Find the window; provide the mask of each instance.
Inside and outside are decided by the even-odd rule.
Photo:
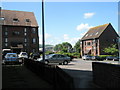
[[[8,45],[8,43],[5,43],[6,48]]]
[[[32,42],[33,42],[34,45],[36,43],[36,39],[34,37]]]
[[[90,46],[92,44],[89,42],[87,42],[87,46]]]
[[[25,37],[27,34],[28,33],[24,33]]]
[[[32,33],[36,33],[36,28],[32,28]]]
[[[30,19],[27,19],[24,21],[29,22],[30,22]]]
[[[16,31],[15,32],[14,30],[13,35],[20,35],[20,32]]]
[[[8,34],[8,32],[5,32],[6,37]]]
[[[89,35],[87,34],[84,36],[87,37]]]
[[[24,28],[24,32],[27,32],[27,28]]]
[[[13,22],[19,22],[19,21],[16,17],[15,19],[14,17]]]
[[[31,50],[34,52],[35,52],[35,49]]]
[[[24,42],[27,42],[27,39],[25,37]]]
[[[5,38],[5,42],[8,42],[8,38]]]
[[[25,42],[24,46],[26,47],[27,45]]]
[[[98,35],[98,32],[96,32],[95,35]]]
[[[90,36],[93,36],[93,34],[90,34]]]

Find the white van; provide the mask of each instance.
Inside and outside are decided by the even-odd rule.
[[[20,55],[19,53],[18,58],[28,58],[28,54],[25,52],[20,52]]]

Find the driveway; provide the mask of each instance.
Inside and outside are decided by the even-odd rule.
[[[111,63],[118,64],[118,61],[99,61],[85,60],[79,59],[75,59],[68,64],[69,65],[58,65],[59,67],[63,69],[63,70],[74,78],[74,84],[75,88],[98,88],[98,86],[96,86],[93,82],[92,67],[92,62],[96,62]]]

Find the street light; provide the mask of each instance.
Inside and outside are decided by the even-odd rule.
[[[118,44],[119,56],[119,62],[118,62],[120,65],[120,37],[118,37]]]
[[[42,0],[42,42],[43,46],[42,44],[43,51],[42,49],[43,53],[43,57],[42,55],[44,62],[45,60],[45,40],[44,27],[44,0]]]

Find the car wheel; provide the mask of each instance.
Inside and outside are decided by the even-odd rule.
[[[68,63],[68,61],[64,61],[63,64],[63,65],[67,65]]]
[[[43,63],[47,64],[50,62],[46,61]]]
[[[62,65],[62,63],[59,63],[59,65]]]

